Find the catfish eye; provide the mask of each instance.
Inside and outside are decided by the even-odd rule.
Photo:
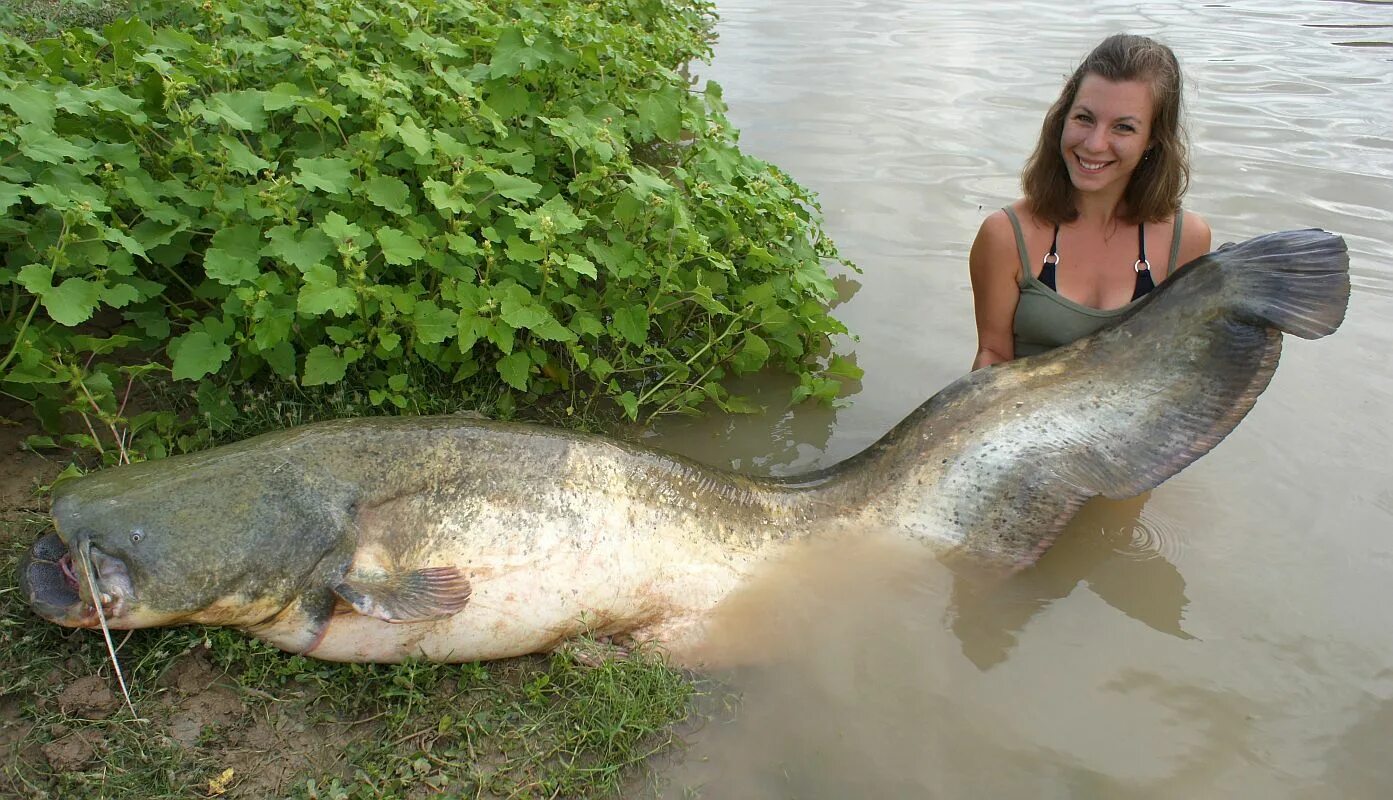
[[[132,543],[139,543],[144,537],[144,533],[138,530],[131,532],[130,539]]]

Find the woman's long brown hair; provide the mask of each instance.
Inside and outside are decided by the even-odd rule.
[[[1144,81],[1151,86],[1154,110],[1151,126],[1152,144],[1135,170],[1125,190],[1119,214],[1128,223],[1165,221],[1176,213],[1189,182],[1190,171],[1187,145],[1181,123],[1182,77],[1178,62],[1170,48],[1142,35],[1116,34],[1105,39],[1085,58],[1066,83],[1060,95],[1045,118],[1037,145],[1022,173],[1022,185],[1028,206],[1034,215],[1048,223],[1061,224],[1078,218],[1074,189],[1060,149],[1064,125],[1083,78],[1091,73],[1110,81]]]

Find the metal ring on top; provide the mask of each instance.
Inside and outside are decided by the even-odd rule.
[[[1042,263],[1046,265],[1057,265],[1059,262],[1059,257],[1057,253],[1047,253],[1044,257]]]
[[[1149,271],[1151,267],[1148,260],[1142,259],[1138,259],[1134,264],[1134,272],[1139,273],[1145,271]]]

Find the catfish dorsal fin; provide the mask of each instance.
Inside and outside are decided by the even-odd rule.
[[[361,576],[346,578],[333,588],[334,593],[347,602],[359,613],[393,623],[420,622],[446,618],[465,608],[471,593],[471,585],[456,567],[430,567],[417,570],[389,573],[368,577]]]

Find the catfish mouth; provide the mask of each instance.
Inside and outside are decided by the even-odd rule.
[[[121,560],[105,554],[93,546],[87,545],[88,559],[78,558],[57,533],[50,533],[37,540],[30,550],[22,556],[18,565],[19,586],[24,597],[38,615],[52,622],[65,626],[90,628],[99,626],[102,616],[110,627],[119,627],[134,594],[128,571]],[[97,600],[93,599],[92,585],[96,587]],[[90,584],[87,572],[88,563],[91,569]]]

